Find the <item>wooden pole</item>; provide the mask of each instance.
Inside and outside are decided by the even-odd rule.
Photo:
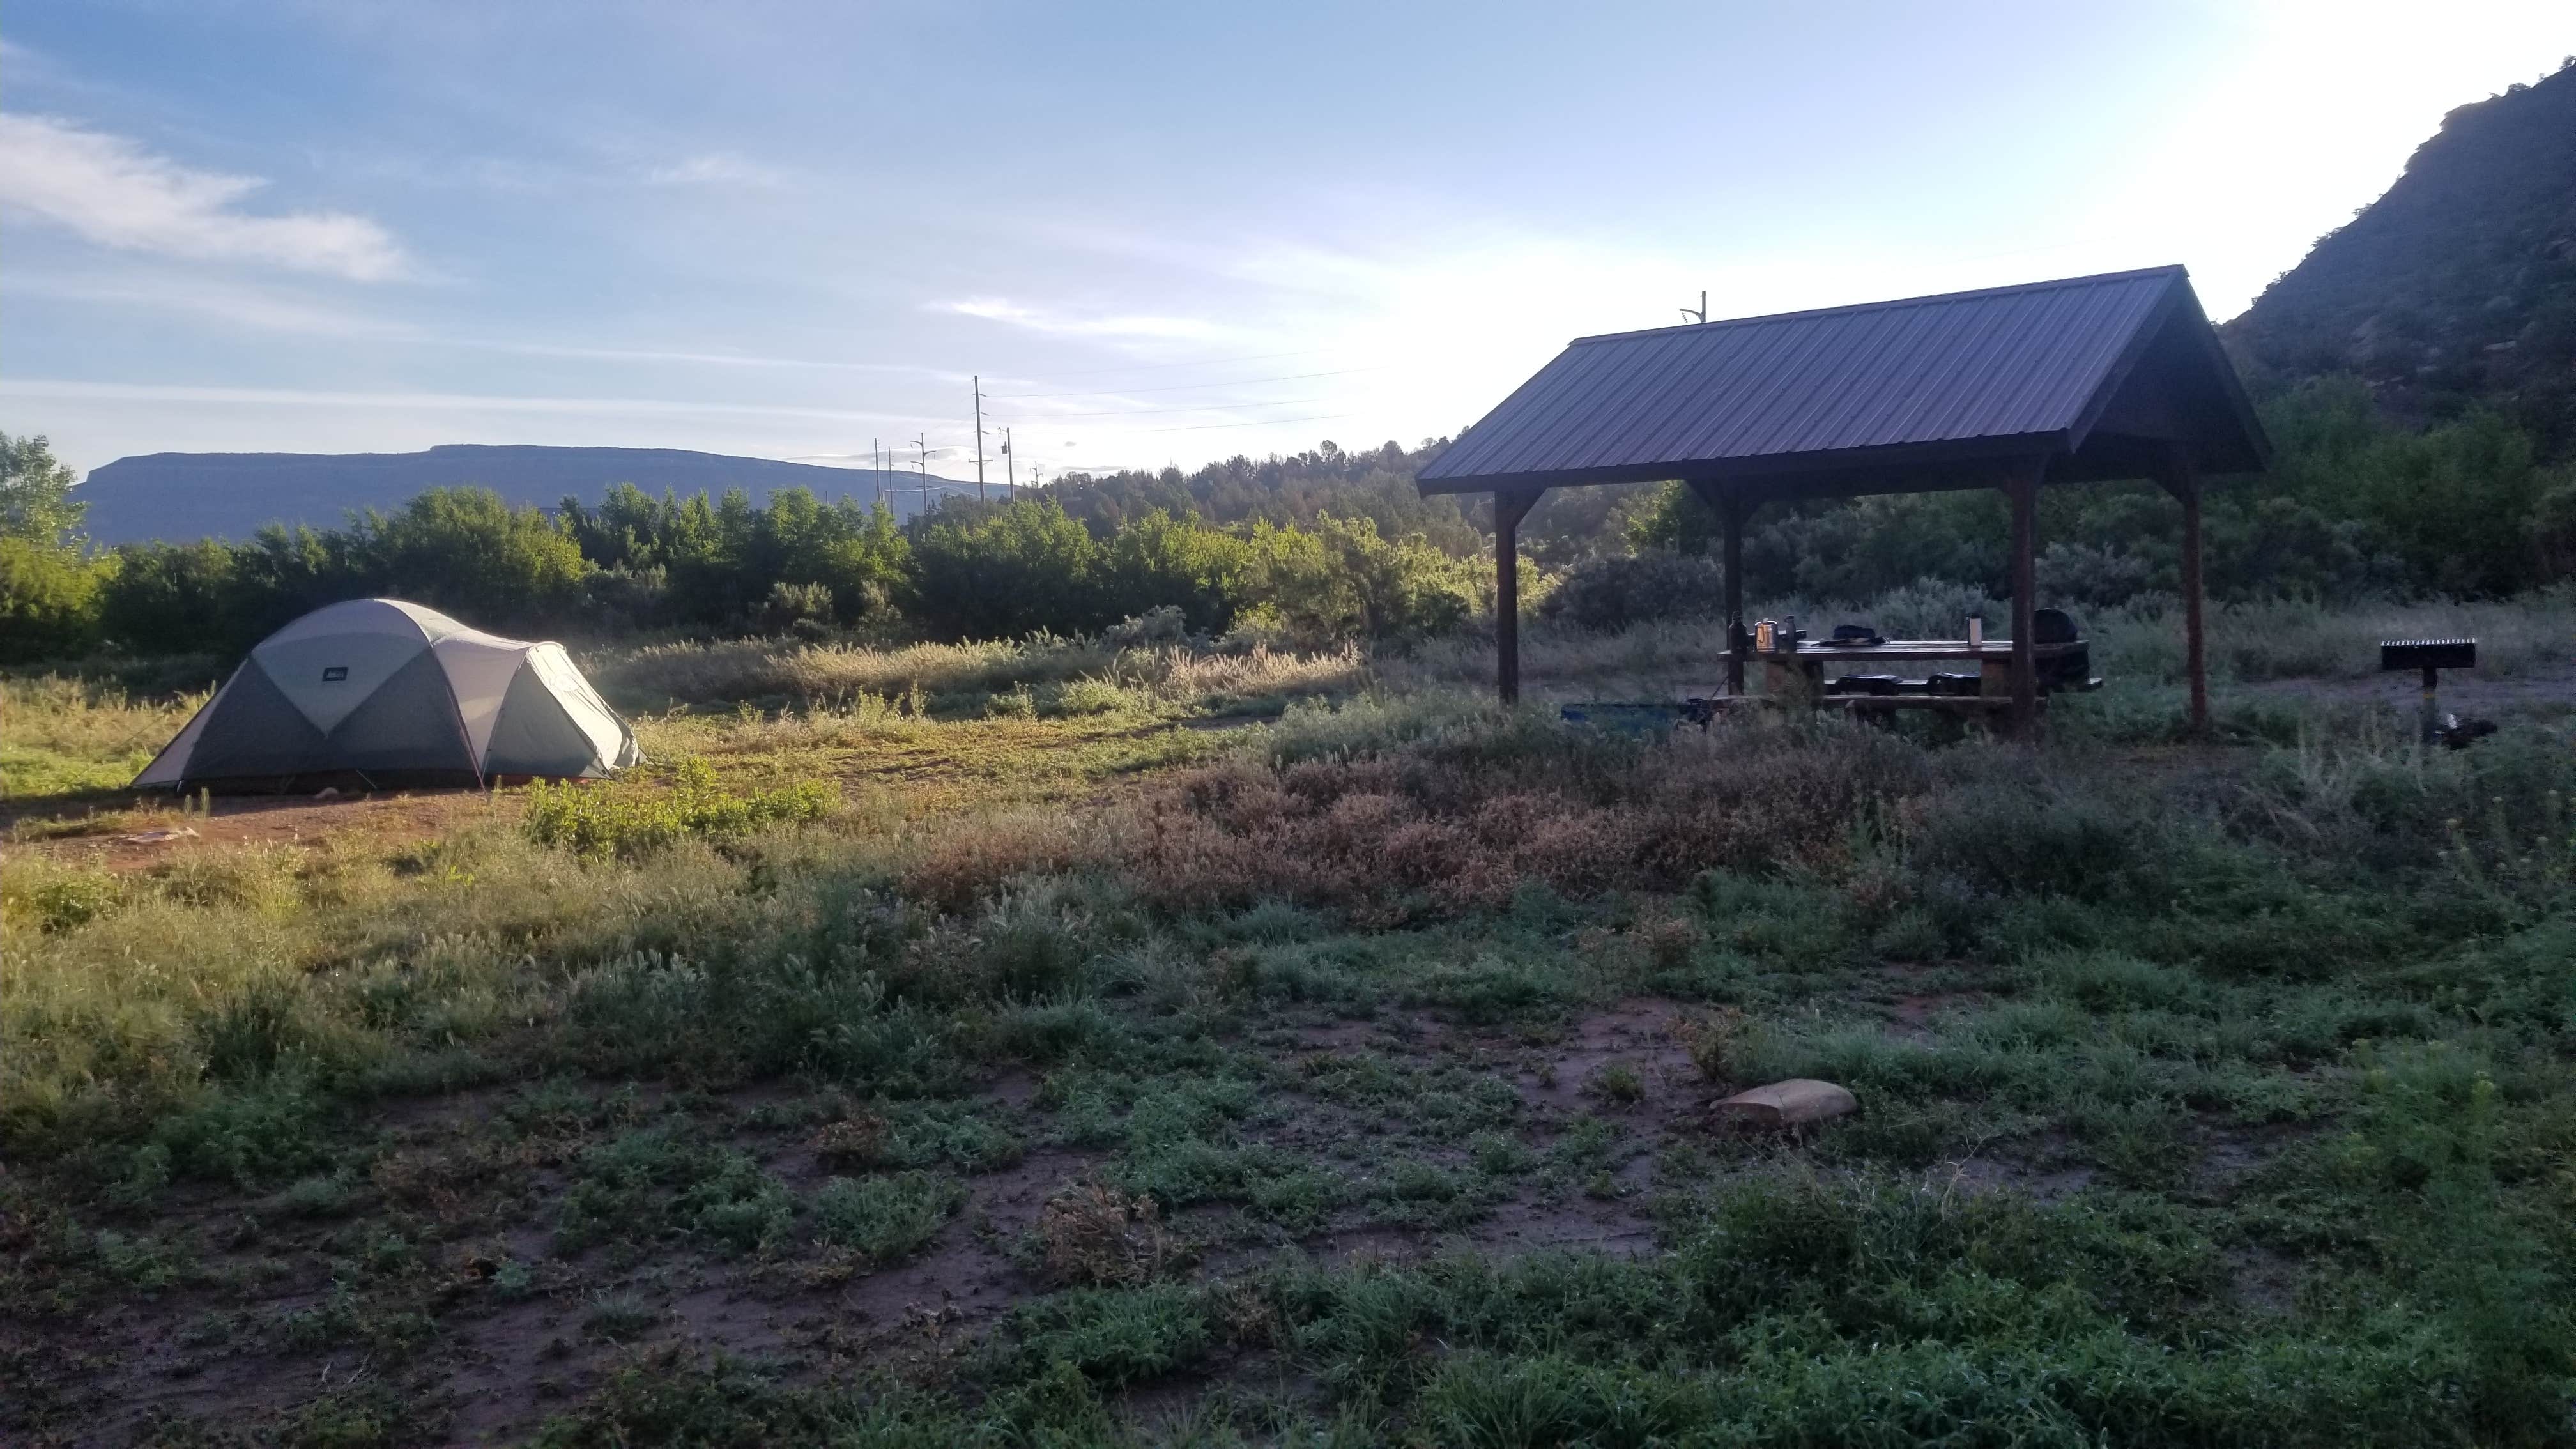
[[[2186,666],[2189,691],[2190,729],[2194,739],[2206,739],[2210,730],[2205,656],[2203,560],[2201,490],[2195,464],[2186,449],[2174,449],[2168,467],[2166,486],[2181,502],[2183,523],[2180,568],[2185,610]]]
[[[2035,673],[2036,498],[2045,470],[2044,459],[2017,469],[2006,487],[2011,506],[2012,628],[2011,650],[2012,670],[2011,720],[2013,736],[2028,743],[2037,739],[2038,698]]]
[[[1498,699],[1507,706],[1519,701],[1519,651],[1516,529],[1540,496],[1537,490],[1516,493],[1497,490],[1494,500],[1497,569],[1496,616]]]
[[[1722,530],[1722,557],[1724,570],[1722,615],[1728,634],[1726,689],[1731,697],[1744,694],[1745,657],[1736,640],[1744,609],[1743,596],[1742,534],[1758,503],[1732,496],[1712,480],[1692,479],[1686,485],[1720,519]]]
[[[1745,689],[1745,660],[1741,644],[1744,608],[1743,529],[1751,510],[1748,505],[1728,498],[1720,506],[1723,528],[1724,598],[1723,616],[1728,633],[1726,686],[1729,696],[1742,696]]]

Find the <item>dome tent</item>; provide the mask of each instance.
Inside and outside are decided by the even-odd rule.
[[[482,633],[427,608],[398,600],[362,598],[317,609],[267,637],[132,784],[190,789],[203,784],[280,788],[333,776],[354,776],[369,786],[484,783],[496,776],[597,777],[640,760],[632,732],[595,692],[559,644],[519,641]]]

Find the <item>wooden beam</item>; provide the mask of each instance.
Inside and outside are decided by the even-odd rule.
[[[2046,468],[2044,459],[2014,471],[2005,486],[2011,509],[2012,634],[2011,641],[2012,672],[2010,724],[2015,737],[2027,743],[2037,739],[2038,698],[2035,673],[2036,499]]]
[[[2171,450],[2163,481],[2182,506],[2181,583],[2185,606],[2186,666],[2189,691],[2190,729],[2194,739],[2206,739],[2210,731],[2205,655],[2201,486],[2194,460],[2188,450],[2180,447]]]
[[[1519,649],[1517,571],[1517,528],[1545,490],[1541,489],[1497,491],[1494,498],[1497,574],[1496,605],[1497,665],[1498,698],[1508,707],[1519,701]]]

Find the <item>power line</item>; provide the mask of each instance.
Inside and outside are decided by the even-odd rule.
[[[1227,381],[1163,386],[1153,388],[1109,389],[1086,392],[1071,392],[1029,395],[995,395],[997,400],[1037,400],[1068,397],[1101,397],[1218,387],[1247,386],[1269,382],[1341,376],[1385,370],[1393,365],[1378,365],[1370,367]]]

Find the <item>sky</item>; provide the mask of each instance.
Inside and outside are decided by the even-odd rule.
[[[252,4],[215,0],[12,0],[0,17],[0,431],[46,434],[77,469],[151,451],[401,452],[446,442],[654,446],[863,466],[874,453],[972,479],[975,379],[982,379],[988,476],[1028,478],[1453,435],[1576,336],[1681,322],[1683,306],[1725,318],[2181,261],[2213,318],[2227,318],[2390,183],[2447,110],[2541,76],[2576,48],[2576,14],[2560,3],[2190,0],[2129,4],[1106,3]]]

